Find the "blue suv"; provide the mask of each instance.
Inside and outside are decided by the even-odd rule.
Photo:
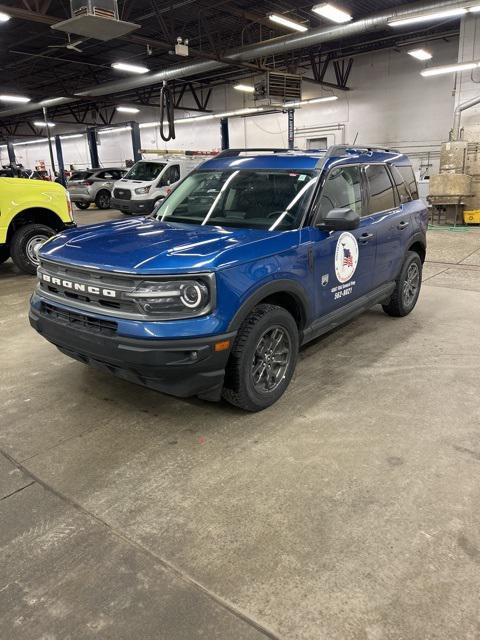
[[[248,411],[264,409],[282,397],[293,375],[300,347],[372,306],[380,303],[389,316],[405,316],[413,310],[419,295],[426,251],[427,209],[419,198],[414,173],[406,156],[391,150],[337,146],[322,151],[256,150],[227,150],[197,168],[147,217],[105,223],[65,231],[45,243],[39,253],[38,285],[31,299],[30,322],[35,329],[67,355],[131,381],[180,397],[197,396],[210,400],[224,399]]]

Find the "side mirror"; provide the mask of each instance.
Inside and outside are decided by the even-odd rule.
[[[349,208],[339,208],[330,210],[326,216],[321,220],[316,221],[315,226],[327,230],[335,231],[352,230],[358,228],[360,221],[360,215]]]

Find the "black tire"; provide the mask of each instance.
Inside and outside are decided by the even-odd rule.
[[[0,264],[4,263],[10,256],[10,250],[9,246],[5,245],[4,246],[0,246]]]
[[[382,305],[384,312],[393,317],[403,317],[409,314],[413,310],[417,303],[420,292],[422,280],[422,262],[419,256],[416,252],[408,251],[398,279],[397,280],[395,289],[388,304]]]
[[[95,204],[98,209],[102,210],[109,209],[110,207],[111,195],[109,191],[105,190],[102,190],[97,193],[95,200]]]
[[[11,244],[11,256],[14,263],[20,270],[28,274],[35,275],[37,270],[38,262],[34,257],[34,247],[43,239],[45,241],[56,233],[55,230],[45,225],[32,223],[22,226],[14,233]]]
[[[74,202],[75,206],[80,209],[83,210],[85,210],[89,208],[90,207],[90,203],[82,202]]]
[[[223,396],[228,402],[245,410],[254,412],[262,410],[272,405],[283,395],[289,384],[294,372],[298,355],[299,345],[298,328],[291,314],[281,307],[269,304],[259,304],[249,315],[242,324],[237,335],[229,360],[227,367],[223,391]],[[285,347],[287,354],[277,354],[279,358],[285,355],[285,365],[279,365],[273,358],[271,351],[265,351],[262,358],[258,359],[260,343],[273,332],[279,331],[283,338],[279,348]],[[255,383],[254,374],[259,365],[263,366],[278,367],[278,379],[275,387],[270,390],[259,391],[260,383]],[[265,363],[263,358],[270,358],[270,363]],[[275,372],[269,374],[276,376]]]

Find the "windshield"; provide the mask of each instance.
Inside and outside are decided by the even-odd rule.
[[[235,171],[200,171],[190,174],[172,193],[157,210],[156,216],[158,220],[204,225],[213,225],[267,229],[292,229],[298,226],[314,192],[313,186],[317,180],[316,172],[300,171],[258,171],[239,170]]]
[[[124,177],[126,179],[146,181],[151,181],[155,180],[166,165],[165,163],[149,162],[137,162]]]

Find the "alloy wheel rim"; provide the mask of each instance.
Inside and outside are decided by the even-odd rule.
[[[412,263],[408,268],[406,276],[403,287],[403,296],[404,304],[408,307],[412,305],[417,295],[419,289],[420,281],[420,271],[418,266],[416,263]]]
[[[105,207],[109,204],[109,200],[108,196],[104,195],[101,195],[99,199],[99,202],[101,207]]]
[[[258,393],[270,393],[277,389],[285,377],[287,371],[291,360],[292,347],[290,337],[288,333],[283,327],[277,325],[266,330],[260,338],[255,349],[251,367],[251,375],[254,388]]]
[[[35,235],[29,240],[26,246],[26,253],[28,258],[34,265],[39,265],[38,252],[47,239],[47,236],[39,235]]]

